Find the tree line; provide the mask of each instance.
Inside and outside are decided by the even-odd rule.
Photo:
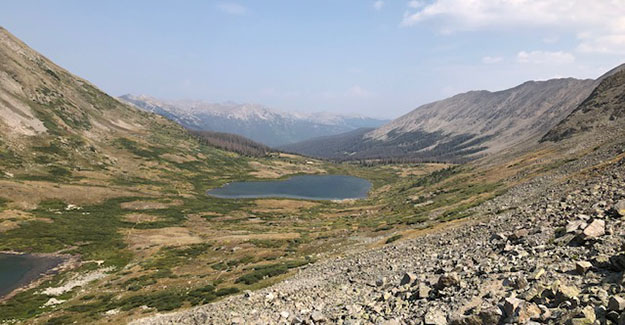
[[[267,156],[272,151],[269,147],[239,135],[221,132],[208,131],[190,130],[190,133],[197,137],[200,142],[204,144],[228,151],[235,152],[245,156],[260,157]]]

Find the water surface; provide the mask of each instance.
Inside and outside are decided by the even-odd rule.
[[[6,254],[0,253],[0,297],[1,297],[22,286],[26,285],[44,274],[48,271],[61,263],[63,259],[54,257],[42,257],[25,254],[24,255]]]
[[[233,182],[207,192],[208,195],[220,198],[262,198],[273,197],[318,200],[337,200],[366,198],[367,194],[371,187],[371,183],[364,179],[352,176],[338,175],[307,175],[303,176],[294,176],[285,180],[271,181],[263,181]]]

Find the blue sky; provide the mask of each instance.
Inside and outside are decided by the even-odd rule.
[[[625,60],[625,1],[603,0],[456,0],[386,1],[351,0],[179,1],[21,1],[4,2],[0,14],[0,24],[31,46],[70,71],[91,81],[112,95],[144,94],[167,99],[197,99],[213,102],[230,101],[261,104],[286,111],[323,111],[393,118],[406,113],[419,105],[466,91],[479,89],[496,90],[508,88],[528,80],[562,77],[595,78]]]

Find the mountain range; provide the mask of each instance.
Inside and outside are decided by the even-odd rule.
[[[339,160],[368,159],[386,159],[390,158],[425,161],[429,160],[459,162],[471,160],[512,147],[529,139],[538,139],[566,117],[590,94],[603,77],[596,80],[581,80],[570,78],[541,81],[529,81],[510,89],[495,92],[485,91],[472,91],[439,101],[423,105],[383,126],[376,129],[363,129],[338,135],[310,140],[280,147],[283,150],[313,156]]]
[[[269,146],[279,146],[302,141],[317,137],[338,134],[364,127],[377,127],[389,121],[361,116],[350,116],[327,113],[294,113],[277,111],[260,105],[252,104],[220,103],[208,103],[200,101],[169,101],[156,99],[148,96],[136,96],[128,94],[118,98],[143,110],[161,115],[182,125],[187,128],[195,130],[225,132],[241,135]]]

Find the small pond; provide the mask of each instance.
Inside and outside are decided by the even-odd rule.
[[[311,200],[332,200],[355,199],[366,198],[372,184],[367,180],[353,176],[337,175],[305,175],[303,176],[294,176],[285,180],[237,182],[229,183],[219,188],[209,190],[207,194],[214,197],[223,198],[266,198],[270,197],[304,199]]]
[[[4,296],[15,289],[28,284],[41,276],[51,269],[62,263],[63,259],[55,257],[42,257],[25,254],[21,255],[0,253],[0,297]]]

